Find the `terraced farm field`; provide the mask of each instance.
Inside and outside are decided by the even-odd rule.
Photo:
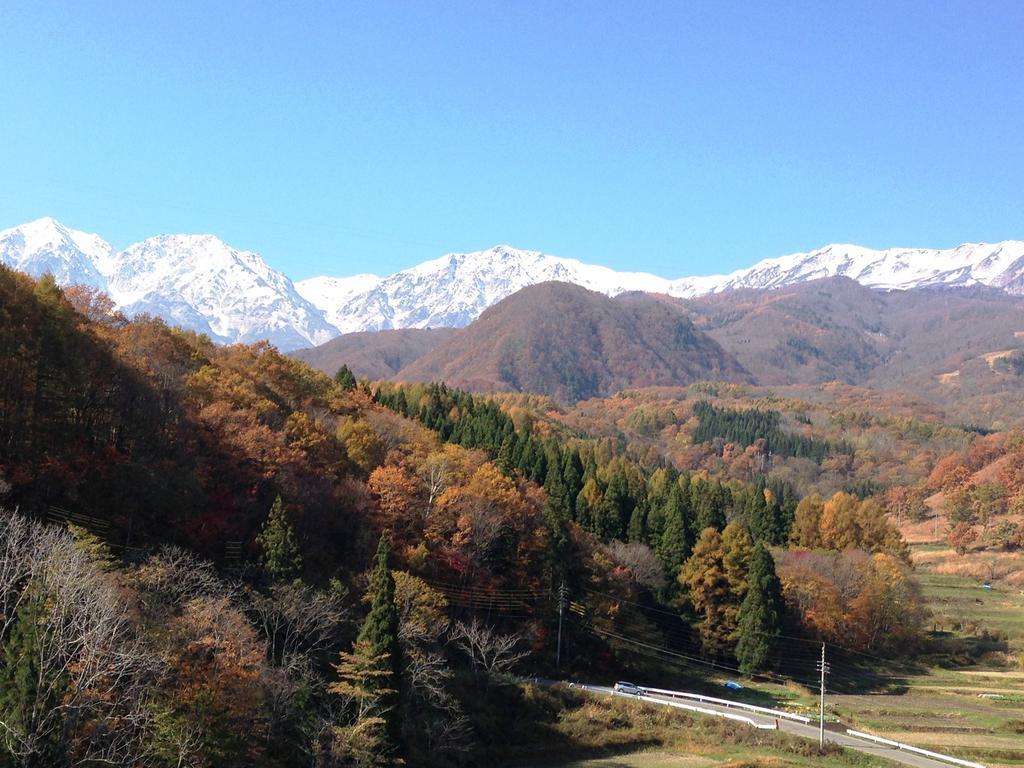
[[[880,682],[871,693],[829,693],[825,720],[844,724],[885,737],[997,767],[1024,765],[1024,593],[1018,586],[995,581],[992,589],[985,589],[977,579],[929,570],[930,562],[949,562],[933,556],[941,548],[933,544],[915,547],[915,555],[924,554],[917,578],[931,610],[935,637],[944,649],[953,649],[941,666],[936,664],[909,669],[886,663],[867,663],[857,671],[836,663],[833,689],[855,682],[857,674],[872,671]],[[756,703],[764,703],[812,716],[817,714],[817,691],[790,685],[755,684],[734,696]]]

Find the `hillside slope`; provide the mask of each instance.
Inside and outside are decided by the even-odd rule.
[[[329,375],[333,375],[342,365],[347,365],[357,377],[366,377],[372,380],[389,378],[456,334],[458,330],[447,328],[428,329],[401,329],[350,333],[340,336],[314,348],[298,350],[290,355]]]
[[[943,403],[1019,393],[1024,387],[1017,362],[1024,344],[1024,300],[990,288],[922,288],[909,291],[878,292],[864,287],[847,278],[831,278],[769,291],[737,291],[685,300],[663,299],[685,312],[699,328],[717,341],[763,384],[775,385],[821,383],[834,380],[880,389],[904,389]]]
[[[570,402],[634,387],[685,383],[706,378],[747,381],[751,378],[744,368],[713,339],[693,327],[692,323],[677,310],[643,294],[625,294],[614,299],[570,284],[549,282],[522,290],[483,313],[480,318],[448,341],[400,371],[397,378],[407,381],[444,380],[453,385],[484,391],[512,390],[546,394]]]

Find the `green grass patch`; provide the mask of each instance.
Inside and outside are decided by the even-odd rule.
[[[826,757],[829,765],[880,768],[892,764],[830,745],[821,750],[814,741],[775,731],[762,731],[717,718],[701,716],[666,707],[563,688],[547,688],[530,684],[489,691],[474,714],[476,729],[489,722],[494,739],[486,753],[475,756],[474,763],[523,767],[585,766],[589,768],[652,768],[687,765],[776,766],[819,766]]]

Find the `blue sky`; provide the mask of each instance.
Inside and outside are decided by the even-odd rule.
[[[444,253],[503,243],[671,277],[719,272],[828,242],[939,247],[968,241],[1024,238],[1024,2],[580,2],[215,2],[0,2],[0,229],[45,215],[102,235],[118,246],[161,232],[214,232],[238,247],[253,249],[297,280],[314,274],[387,273]]]

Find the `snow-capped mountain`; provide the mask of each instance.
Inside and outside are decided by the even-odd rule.
[[[324,313],[300,295],[287,277],[271,268],[255,253],[236,250],[212,235],[166,235],[144,240],[119,252],[97,236],[70,229],[48,217],[0,232],[0,263],[36,276],[51,272],[60,285],[85,284],[107,292],[121,310],[131,317],[144,312],[162,317],[168,322],[207,334],[220,342],[250,342],[266,338],[284,351],[319,344],[337,336],[339,332],[325,319]]]
[[[886,290],[903,290],[932,286],[955,286],[987,285],[1018,294],[1024,294],[1024,241],[1005,241],[993,244],[966,244],[950,249],[893,248],[885,250],[875,250],[855,245],[832,244],[808,253],[798,253],[762,261],[752,267],[726,275],[689,278],[674,281],[668,293],[678,296],[687,297],[739,288],[768,289],[825,277],[846,276],[866,286]]]
[[[266,338],[285,351],[320,344],[343,332],[399,328],[460,327],[469,324],[485,309],[525,287],[547,281],[566,281],[612,296],[628,291],[658,292],[685,298],[734,289],[770,289],[823,277],[847,276],[867,286],[887,290],[939,286],[987,285],[1024,296],[1024,241],[964,245],[944,250],[896,248],[878,251],[854,245],[829,245],[815,251],[768,259],[731,274],[668,279],[645,273],[621,272],[576,260],[502,246],[471,253],[452,253],[387,276],[315,277],[296,284],[267,265],[256,253],[236,250],[212,235],[166,235],[150,238],[118,252],[99,236],[71,229],[48,217],[0,232],[0,263],[37,276],[50,271],[61,284],[86,284],[106,291],[126,314],[151,313],[224,342],[251,341]]]
[[[286,276],[270,268],[256,253],[236,250],[212,235],[165,235],[148,239],[130,246],[118,254],[107,276],[111,297],[130,316],[144,312],[160,316],[176,324],[207,333],[214,339],[235,342],[253,342],[264,338],[287,350],[323,343],[339,334],[326,320],[322,312],[301,296]]]
[[[355,297],[369,292],[378,286],[384,278],[371,274],[359,274],[349,277],[316,277],[297,282],[294,286],[301,296],[323,311],[328,322],[340,329],[344,327],[344,307]]]
[[[0,263],[17,270],[36,276],[50,272],[60,285],[79,284],[107,291],[107,282],[98,265],[108,263],[115,250],[99,236],[67,228],[51,218],[46,217],[15,228],[0,231]]]
[[[666,292],[671,282],[651,274],[618,272],[608,268],[505,246],[498,246],[481,252],[449,254],[375,281],[367,290],[351,291],[349,283],[341,281],[338,292],[313,290],[326,285],[329,278],[316,278],[299,283],[300,292],[327,313],[333,324],[344,332],[400,328],[461,327],[471,322],[486,308],[527,286],[549,281],[569,282],[609,295],[615,295],[630,290]]]
[[[984,284],[1024,295],[1024,241],[1008,241],[996,244],[969,244],[946,250],[910,249],[874,250],[853,245],[829,245],[815,251],[769,259],[730,274],[682,278],[671,280],[645,273],[628,273],[535,252],[501,246],[473,253],[452,253],[381,279],[374,276],[351,278],[313,278],[298,285],[301,293],[322,309],[334,325],[345,332],[393,328],[460,327],[472,321],[486,308],[526,286],[553,280],[569,282],[612,296],[628,291],[658,292],[686,298],[733,289],[769,289],[823,277],[846,276],[870,287],[888,290],[940,285],[961,286]],[[365,280],[367,287],[361,290],[355,280]]]

